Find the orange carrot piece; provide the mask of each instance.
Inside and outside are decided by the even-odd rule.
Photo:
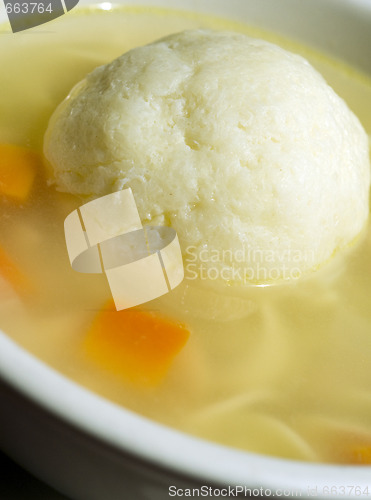
[[[13,261],[0,246],[0,274],[11,286],[15,291],[21,295],[27,294],[31,292],[31,285],[29,281],[23,273],[19,269]]]
[[[367,465],[371,465],[371,445],[367,446],[359,446],[352,449],[350,460],[352,464]]]
[[[0,144],[0,194],[4,195],[20,202],[25,201],[29,195],[35,178],[37,167],[41,161],[38,154],[28,149],[18,146],[10,144]]]
[[[184,325],[164,317],[157,313],[135,309],[116,311],[114,307],[110,302],[109,308],[101,311],[96,318],[85,340],[85,347],[89,355],[104,368],[117,374],[134,383],[146,386],[153,386],[158,384],[165,376],[170,367],[173,360],[187,342],[190,334]]]

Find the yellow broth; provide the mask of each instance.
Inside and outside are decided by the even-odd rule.
[[[112,401],[162,423],[204,438],[250,451],[299,460],[340,463],[371,463],[371,307],[371,229],[367,229],[353,246],[318,272],[295,283],[268,287],[253,287],[243,290],[187,279],[174,291],[139,308],[152,311],[186,324],[191,333],[190,338],[159,383],[149,385],[133,383],[115,366],[102,362],[87,349],[87,337],[94,319],[111,298],[104,275],[79,274],[71,269],[66,249],[63,227],[64,218],[84,201],[48,188],[45,169],[40,165],[30,196],[20,204],[3,197],[0,202],[0,245],[30,284],[32,291],[13,290],[4,275],[0,280],[0,328],[25,349],[73,380]],[[270,34],[239,24],[210,17],[153,9],[124,8],[111,12],[92,10],[65,16],[51,23],[18,35],[1,33],[0,41],[0,144],[12,143],[42,152],[43,137],[50,115],[72,86],[98,65],[106,63],[131,48],[183,29],[202,27],[237,30],[274,41],[306,56],[321,72],[359,117],[370,135],[371,129],[371,85],[369,79],[338,62]]]

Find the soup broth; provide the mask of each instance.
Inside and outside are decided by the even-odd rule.
[[[142,365],[131,366],[130,353],[136,351],[111,334],[116,328],[107,320],[107,336],[97,328],[115,313],[109,311],[111,295],[104,275],[80,274],[71,269],[66,248],[63,225],[66,216],[85,201],[56,191],[48,183],[42,156],[43,135],[52,112],[74,85],[96,66],[106,63],[130,49],[171,33],[197,27],[235,30],[270,40],[307,57],[358,116],[369,134],[371,130],[371,84],[368,78],[338,62],[270,34],[239,24],[210,17],[157,9],[122,8],[107,12],[92,9],[65,16],[51,23],[21,34],[0,34],[0,156],[5,153],[1,145],[12,144],[18,147],[12,150],[18,166],[15,193],[0,198],[0,328],[19,344],[55,369],[82,385],[114,402],[157,421],[197,436],[249,451],[293,459],[321,462],[371,464],[371,307],[371,229],[367,227],[353,246],[312,275],[290,284],[247,288],[229,287],[215,279],[192,280],[192,256],[184,256],[186,279],[172,292],[135,309],[139,316],[127,316],[122,328],[140,332],[149,327],[164,329],[166,320],[170,337],[188,330],[191,334],[166,354],[161,347],[148,347]],[[31,173],[25,174],[21,167],[32,149]]]

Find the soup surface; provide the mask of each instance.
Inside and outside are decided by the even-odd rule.
[[[153,9],[124,8],[110,12],[93,10],[67,15],[47,25],[16,35],[2,33],[0,40],[0,157],[12,157],[17,170],[10,174],[0,173],[0,328],[18,343],[57,370],[86,387],[121,405],[162,423],[207,439],[254,452],[301,460],[340,463],[371,464],[371,307],[371,229],[367,228],[352,247],[314,274],[290,284],[242,289],[229,287],[218,279],[193,279],[194,264],[192,254],[184,254],[186,278],[173,292],[133,310],[117,313],[112,310],[110,290],[104,276],[77,273],[71,269],[66,248],[63,225],[65,217],[85,201],[56,191],[48,183],[42,156],[43,137],[50,115],[76,82],[98,65],[106,63],[131,48],[183,29],[200,27],[235,30],[270,40],[307,57],[359,117],[367,131],[371,134],[371,84],[368,78],[337,62],[274,36],[243,25],[210,17]]]

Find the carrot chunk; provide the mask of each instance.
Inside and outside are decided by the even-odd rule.
[[[38,154],[28,149],[19,146],[8,144],[0,144],[0,194],[19,202],[25,201],[29,195],[35,178],[37,167],[41,160]]]
[[[3,279],[11,285],[15,292],[21,295],[29,294],[31,291],[31,286],[30,282],[26,277],[20,270],[14,262],[8,255],[3,248],[0,247],[0,274]]]
[[[350,463],[354,464],[365,465],[371,465],[371,445],[369,446],[360,446],[356,447],[352,450]]]
[[[97,316],[85,340],[85,347],[89,355],[104,368],[117,374],[134,383],[147,386],[157,385],[165,376],[168,371],[175,356],[179,353],[186,343],[190,334],[185,325],[176,322],[157,313],[135,309],[116,311],[112,303],[109,308],[101,311]]]

